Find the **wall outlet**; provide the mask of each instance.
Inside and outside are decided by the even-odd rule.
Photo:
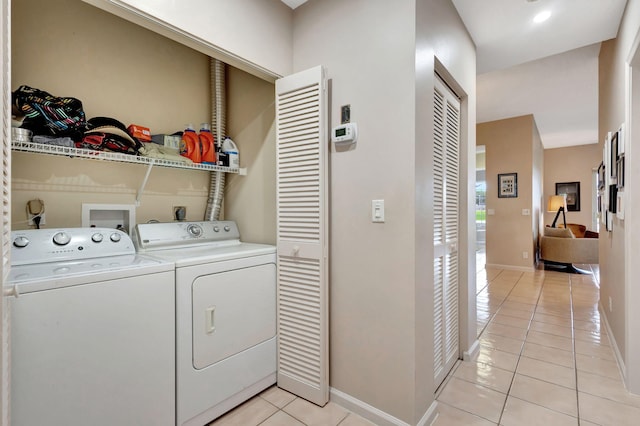
[[[528,259],[529,257],[529,255],[527,251],[523,251],[522,254],[522,258],[524,259]]]
[[[186,206],[174,206],[173,209],[173,216],[176,221],[182,221],[186,220],[186,213],[187,209]]]
[[[531,214],[530,209],[522,209],[522,215],[525,216],[529,216]]]
[[[29,219],[28,221],[28,225],[33,226],[35,226],[36,225],[33,219],[33,218],[38,215],[35,215],[29,213],[28,215]],[[43,214],[40,214],[41,219],[40,220],[40,226],[46,224],[45,215],[45,213],[41,213]]]
[[[612,312],[612,298],[610,297],[608,298],[609,306],[609,312]]]

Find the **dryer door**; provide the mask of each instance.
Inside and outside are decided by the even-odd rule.
[[[276,333],[276,264],[265,264],[257,266],[200,276],[195,279],[192,286],[193,356],[193,366],[197,369],[202,369],[274,337]]]

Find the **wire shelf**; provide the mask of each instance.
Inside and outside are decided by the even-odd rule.
[[[13,140],[11,149],[15,151],[28,152],[60,156],[75,157],[95,160],[148,165],[184,169],[207,171],[217,171],[229,173],[240,173],[240,169],[207,164],[201,164],[195,163],[189,164],[171,160],[132,155],[105,151],[98,151],[76,148],[30,142],[18,141]]]

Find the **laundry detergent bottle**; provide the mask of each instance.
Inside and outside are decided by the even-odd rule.
[[[195,163],[202,163],[202,150],[199,138],[194,129],[193,124],[188,124],[186,128],[183,133],[180,146],[180,154],[190,159]]]
[[[207,123],[202,123],[199,134],[199,139],[202,149],[202,162],[208,164],[216,164],[216,154],[215,139],[211,131],[210,125]]]
[[[239,159],[239,152],[237,147],[233,141],[228,137],[226,137],[223,142],[222,147],[222,152],[228,156],[228,166],[232,168],[240,168]]]

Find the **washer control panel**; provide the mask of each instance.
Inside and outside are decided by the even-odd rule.
[[[199,222],[185,222],[155,223],[139,224],[135,226],[133,239],[138,251],[183,247],[205,244],[227,244],[238,243],[240,239],[239,231],[237,225],[234,221],[201,221]]]
[[[108,228],[68,228],[64,229],[36,229],[16,231],[12,231],[12,265],[18,265],[58,261],[79,260],[90,258],[118,256],[122,255],[135,254],[135,247],[130,237],[122,231]]]

